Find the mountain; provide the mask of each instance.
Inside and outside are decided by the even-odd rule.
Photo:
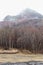
[[[31,9],[27,9],[25,10],[18,15],[16,16],[11,16],[9,15],[4,18],[4,21],[14,21],[22,19],[36,19],[43,18],[43,16],[35,11]]]
[[[22,11],[19,15],[13,16],[7,15],[1,23],[0,21],[0,27],[9,26],[9,27],[16,26],[21,27],[25,26],[29,26],[36,27],[43,26],[43,15],[42,15],[39,13],[31,9],[26,9]]]
[[[33,19],[35,19],[42,18],[43,16],[35,11],[31,9],[27,9],[23,11],[19,16],[26,18]]]
[[[40,14],[35,11],[30,9],[27,9],[25,10],[18,15],[16,16],[9,16],[11,15],[6,16],[2,22],[0,22],[0,48],[3,47],[1,48],[8,50],[6,49],[14,48],[21,49],[21,50],[25,49],[30,51],[32,53],[43,53],[43,15]]]

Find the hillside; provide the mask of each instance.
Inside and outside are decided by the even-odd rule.
[[[24,49],[28,50],[32,53],[43,53],[43,15],[42,15],[38,13],[33,10],[29,9],[24,10],[23,12],[16,16],[6,16],[2,22],[0,22],[0,48],[8,50],[6,49],[9,49],[16,48],[20,50],[24,50]]]
[[[20,14],[15,16],[11,16],[9,15],[4,18],[4,21],[13,21],[25,19],[30,19],[28,20],[33,19],[38,19],[43,18],[43,15],[39,14],[41,13],[38,13],[35,11],[31,9],[26,9],[24,10],[23,10]],[[15,21],[15,23],[16,23],[16,22]]]
[[[23,10],[20,14],[15,16],[11,16],[9,15],[4,18],[4,21],[6,22],[2,22],[7,24],[8,22],[9,26],[13,26],[12,25],[9,24],[13,24],[14,27],[16,25],[21,25],[19,26],[24,25],[35,26],[35,27],[39,26],[43,26],[43,15],[42,15],[35,11],[30,9],[25,9],[27,10]],[[4,24],[3,23],[3,25],[4,25]]]

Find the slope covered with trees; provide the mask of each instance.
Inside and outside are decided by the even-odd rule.
[[[27,12],[27,10],[23,13],[21,13],[23,14],[15,17],[16,19],[17,20],[13,19],[13,21],[11,17],[11,20],[9,19],[10,17],[7,18],[6,16],[7,20],[5,18],[3,22],[0,22],[0,50],[2,48],[3,49],[7,49],[5,50],[15,48],[22,50],[24,49],[28,50],[33,53],[43,53],[43,16],[38,13],[37,13],[33,11],[28,10]],[[33,14],[33,12],[34,12],[34,13]],[[13,16],[13,18],[14,18],[14,17]],[[10,21],[9,22],[9,20],[10,20]]]

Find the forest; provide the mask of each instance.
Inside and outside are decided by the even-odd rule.
[[[33,53],[43,53],[43,26],[36,28],[37,27],[26,26],[22,27],[24,26],[21,27],[17,26],[13,27],[5,26],[7,27],[0,28],[0,49],[4,49],[7,50],[15,48],[22,50],[26,49],[27,50],[28,50]]]

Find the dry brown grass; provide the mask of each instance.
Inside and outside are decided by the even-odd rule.
[[[14,49],[10,50],[6,50],[8,51],[4,50],[0,50],[1,53],[2,51],[5,52],[12,52],[10,51],[15,52],[19,52],[15,54],[16,53],[12,54],[8,54],[10,53],[6,54],[0,54],[0,62],[22,62],[35,61],[43,61],[43,54],[33,54],[25,50],[21,51],[21,52],[16,49],[15,50]],[[26,53],[27,52],[29,53]]]
[[[15,54],[20,52],[16,49],[5,50],[1,49],[0,52],[0,54]]]

